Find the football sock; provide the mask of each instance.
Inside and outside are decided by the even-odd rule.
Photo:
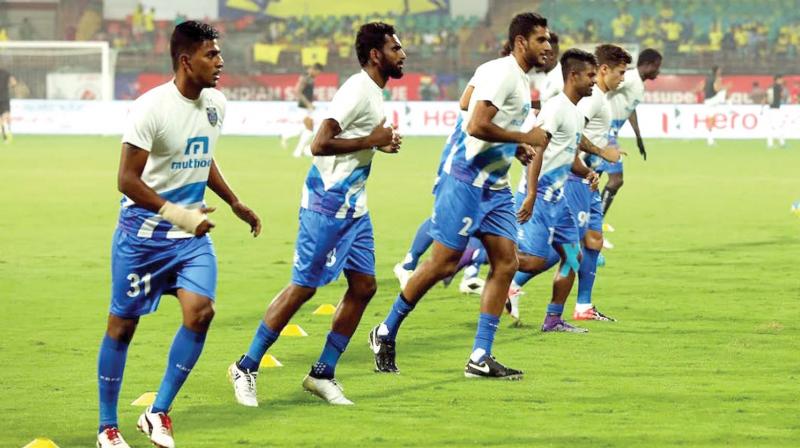
[[[237,364],[241,369],[252,372],[258,371],[261,360],[268,349],[279,337],[279,332],[273,331],[261,319],[259,326],[248,351],[240,360]]]
[[[400,326],[409,313],[414,309],[413,305],[407,303],[401,292],[398,296],[385,320],[379,328],[378,335],[385,340],[393,341],[395,340]]]
[[[465,268],[463,278],[466,279],[471,279],[477,276],[479,272],[479,268],[474,265],[470,265]]]
[[[583,257],[578,274],[578,291],[576,305],[576,309],[583,311],[591,307],[591,300],[593,285],[595,281],[597,262],[599,251],[594,249],[584,248]]]
[[[472,355],[470,358],[475,362],[481,362],[484,357],[491,354],[491,351],[495,334],[499,325],[500,317],[485,313],[480,313],[473,349]]]
[[[129,344],[125,342],[116,340],[105,334],[100,347],[98,359],[99,412],[99,432],[108,426],[118,427],[117,406]]]
[[[318,361],[312,366],[310,375],[317,378],[333,379],[337,362],[349,343],[350,338],[330,330],[328,334],[324,348]]]
[[[613,190],[605,187],[601,195],[603,208],[603,216],[605,216],[613,201],[617,193],[617,190]]]
[[[419,261],[419,258],[426,252],[433,242],[433,240],[429,234],[431,223],[430,219],[426,219],[419,227],[416,233],[410,249],[403,262],[403,269],[410,270],[415,270]]]
[[[563,304],[549,303],[546,310],[547,315],[551,315],[560,316],[563,314],[564,306]]]
[[[169,353],[167,369],[152,407],[151,412],[155,413],[168,411],[175,397],[187,378],[197,361],[202,351],[207,333],[195,332],[181,325],[174,339]]]

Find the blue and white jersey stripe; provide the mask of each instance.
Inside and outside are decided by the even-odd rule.
[[[204,206],[203,199],[216,145],[224,118],[226,103],[224,95],[215,89],[203,89],[199,97],[194,100],[183,97],[174,82],[170,81],[147,92],[136,100],[131,107],[129,124],[121,141],[150,153],[140,179],[164,199],[190,209],[196,209]],[[141,238],[161,239],[188,238],[195,236],[164,220],[161,216],[138,205],[128,197],[122,196],[118,225],[123,231]]]
[[[537,117],[537,125],[551,134],[551,139],[543,155],[543,159],[537,186],[537,195],[548,201],[558,201],[562,199],[564,194],[563,187],[570,173],[583,131],[585,120],[584,116],[563,92],[544,104],[541,111]],[[519,193],[527,194],[527,170],[523,168],[523,174],[518,189]]]
[[[517,143],[497,143],[484,141],[470,135],[466,130],[477,104],[484,101],[491,103],[498,110],[491,122],[506,130],[519,131],[530,110],[530,89],[527,74],[521,68],[512,55],[487,62],[478,68],[472,81],[474,88],[467,111],[463,112],[461,121],[448,139],[445,150],[448,155],[442,171],[459,180],[477,187],[498,190],[509,188],[508,171],[516,153]]]
[[[367,201],[366,182],[370,173],[375,149],[364,149],[352,153],[328,156],[315,156],[304,183],[301,201],[301,207],[341,219],[357,218],[367,213]],[[336,138],[351,139],[364,137],[370,134],[375,127],[379,125],[385,114],[381,88],[363,70],[349,78],[336,93],[330,105],[326,119],[336,120],[342,132]]]

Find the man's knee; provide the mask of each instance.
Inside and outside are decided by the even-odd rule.
[[[624,183],[622,175],[616,174],[611,176],[610,176],[605,188],[615,193],[623,186]]]
[[[377,283],[374,278],[367,280],[363,280],[353,284],[349,285],[352,295],[360,300],[368,303],[377,292]]]
[[[114,340],[123,342],[130,343],[136,330],[139,320],[138,318],[130,319],[126,319],[111,315],[109,317],[107,328],[107,335]]]
[[[603,237],[601,232],[589,230],[586,234],[584,238],[584,243],[585,247],[589,249],[598,251],[602,249],[603,241]]]
[[[187,317],[185,324],[188,328],[195,330],[196,329],[205,329],[209,327],[215,315],[215,310],[213,304],[210,300],[206,305],[193,309]]]
[[[496,258],[492,266],[492,269],[495,275],[514,275],[518,270],[520,266],[520,263],[516,253],[511,253],[511,254]]]

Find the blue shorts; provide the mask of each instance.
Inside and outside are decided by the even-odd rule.
[[[520,226],[518,234],[518,245],[520,252],[546,259],[550,253],[552,247],[556,244],[579,244],[580,238],[576,221],[572,212],[564,198],[555,202],[547,201],[538,193],[531,219]],[[524,193],[518,193],[517,201],[521,204],[524,197]]]
[[[603,160],[600,165],[596,170],[599,173],[614,174],[618,174],[623,173],[623,164],[622,160],[615,162],[610,162]]]
[[[517,230],[513,196],[509,189],[495,190],[480,188],[443,174],[437,186],[433,212],[429,234],[434,240],[452,249],[462,251],[467,247],[470,237],[488,234],[503,237],[515,242]]]
[[[565,198],[570,209],[575,217],[581,240],[585,235],[588,229],[602,233],[602,223],[603,219],[602,208],[602,201],[599,192],[591,190],[590,185],[583,179],[577,178],[570,176],[565,185]]]
[[[209,236],[163,240],[137,237],[117,228],[112,243],[112,287],[110,313],[121,318],[134,318],[156,311],[163,294],[175,295],[178,288],[199,294],[214,300],[216,292],[217,274],[216,257],[212,242]]]
[[[317,288],[337,280],[343,270],[349,270],[373,276],[375,275],[375,250],[372,224],[368,214],[357,218],[340,219],[301,207],[299,215],[299,230],[295,248],[294,261],[292,273],[292,283],[301,286]]]

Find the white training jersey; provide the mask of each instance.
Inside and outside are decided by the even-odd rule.
[[[546,76],[543,83],[539,89],[537,85],[539,92],[539,99],[542,105],[547,101],[557,96],[564,88],[564,82],[561,64],[559,62]]]
[[[507,56],[481,64],[471,82],[474,87],[467,111],[461,111],[462,118],[461,124],[448,139],[445,150],[448,154],[443,168],[444,172],[462,181],[477,187],[499,190],[509,188],[508,171],[515,157],[517,144],[488,142],[469,135],[466,130],[478,101],[490,101],[498,110],[492,120],[495,125],[510,131],[519,131],[530,110],[530,91],[528,78],[513,56]]]
[[[571,169],[584,127],[585,118],[575,104],[562,92],[543,105],[541,111],[537,117],[537,125],[551,134],[551,139],[545,150],[537,186],[537,194],[549,201],[559,201],[563,196],[563,187]],[[524,194],[527,193],[527,169],[523,169],[518,191]]]
[[[182,96],[173,80],[150,90],[134,101],[130,109],[128,124],[121,141],[150,152],[141,176],[142,181],[164,199],[190,209],[200,208],[203,204],[204,194],[215,149],[225,115],[226,99],[220,91],[210,88],[203,89],[198,99],[192,100]],[[135,204],[133,200],[124,196],[121,203],[119,226],[128,233],[139,237],[156,239],[189,238],[195,236],[182,230],[157,214]]]
[[[583,134],[591,143],[600,148],[605,148],[608,144],[608,137],[610,130],[612,117],[611,106],[608,100],[608,93],[604,92],[595,84],[592,91],[592,95],[584,98],[579,101],[577,106],[587,121],[584,128]],[[584,153],[582,156],[588,167],[594,169],[599,167],[603,159],[598,156],[592,154]]]
[[[375,150],[370,148],[347,154],[326,156],[315,156],[304,185],[301,200],[301,207],[340,219],[361,217],[367,213],[367,195],[365,187]],[[335,138],[352,139],[368,136],[385,117],[382,89],[363,70],[353,75],[339,88],[331,102],[325,119],[333,119],[340,125],[341,133]]]
[[[644,82],[641,78],[637,68],[632,68],[627,71],[625,75],[624,80],[617,89],[609,93],[608,97],[611,105],[612,115],[611,129],[609,135],[609,143],[616,145],[620,130],[638,105],[643,102],[645,89]]]

